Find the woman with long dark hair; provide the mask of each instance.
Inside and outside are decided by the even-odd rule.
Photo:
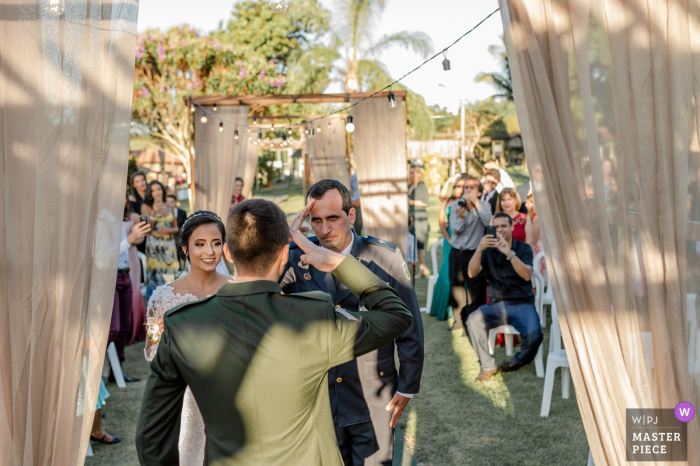
[[[148,182],[145,173],[140,171],[136,171],[131,176],[129,181],[130,193],[128,197],[132,210],[135,214],[140,215],[142,206],[145,199],[145,194],[148,186]],[[145,254],[146,243],[142,242],[137,247],[137,251]]]
[[[217,292],[224,284],[232,282],[231,277],[218,273],[216,269],[222,257],[225,238],[225,227],[217,215],[209,211],[197,211],[188,217],[182,227],[178,238],[179,252],[189,265],[189,273],[171,283],[160,285],[153,293],[148,303],[147,320],[147,329],[148,337],[146,341],[145,356],[148,361],[152,361],[156,354],[163,326],[163,317],[166,311],[181,304],[202,299]],[[180,465],[201,465],[204,460],[205,435],[203,421],[191,391],[188,386],[183,401],[179,446]]]
[[[141,208],[141,215],[147,216],[152,227],[152,234],[146,238],[147,271],[146,282],[148,299],[158,286],[174,281],[179,269],[179,263],[174,235],[178,233],[179,229],[174,214],[165,202],[166,190],[160,182],[154,180],[149,184],[145,193],[144,203]]]

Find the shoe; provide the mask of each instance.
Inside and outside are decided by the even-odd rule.
[[[121,442],[121,438],[114,436],[111,442],[104,440],[108,434],[106,433],[105,433],[102,438],[98,438],[91,435],[90,436],[90,440],[93,441],[99,442],[110,445],[116,444]]]
[[[142,380],[138,378],[132,378],[128,376],[125,374],[123,374],[124,382],[128,383],[138,382]],[[110,374],[108,380],[109,383],[116,383],[116,380],[112,371]]]
[[[476,381],[480,381],[483,382],[488,380],[494,375],[498,372],[498,369],[494,369],[491,371],[482,371],[476,379]]]
[[[502,372],[508,372],[515,371],[519,370],[522,366],[522,365],[518,363],[513,359],[512,360],[506,361],[499,366],[498,369]]]

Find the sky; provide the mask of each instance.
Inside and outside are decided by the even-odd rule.
[[[442,58],[438,57],[401,82],[423,96],[429,105],[437,104],[455,113],[458,111],[460,99],[470,102],[477,102],[493,94],[493,88],[485,83],[476,83],[475,78],[479,72],[501,71],[499,63],[488,51],[489,45],[500,44],[503,31],[501,16],[497,13],[451,48],[447,55],[451,63],[451,71],[445,72],[441,66]],[[498,7],[498,0],[389,0],[379,23],[375,37],[401,31],[418,31],[426,33],[432,40],[434,52],[444,49]],[[139,5],[138,31],[150,28],[165,28],[186,23],[191,25],[201,32],[206,32],[216,29],[221,21],[226,21],[230,16],[234,0],[140,0]],[[423,59],[413,52],[396,47],[379,57],[395,80],[421,63]],[[319,0],[336,16],[337,0]],[[341,92],[340,87],[329,87],[326,92]]]

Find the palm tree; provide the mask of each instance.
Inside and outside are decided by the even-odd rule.
[[[492,85],[498,91],[492,97],[498,100],[502,99],[513,102],[513,90],[512,79],[505,47],[505,45],[491,45],[488,50],[493,56],[501,60],[502,73],[479,73],[474,81],[479,82],[486,82]]]
[[[424,58],[432,53],[432,41],[425,33],[417,32],[403,31],[383,36],[374,41],[374,33],[377,23],[383,12],[387,0],[339,0],[343,13],[342,17],[344,21],[337,30],[337,41],[342,44],[342,57],[343,65],[337,68],[342,77],[343,84],[347,92],[356,92],[370,88],[377,84],[378,78],[385,78],[389,75],[384,66],[377,58],[381,53],[394,46],[400,46],[414,51]],[[383,81],[382,87],[389,82]]]

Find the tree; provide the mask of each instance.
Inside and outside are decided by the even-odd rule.
[[[194,152],[192,136],[193,131],[190,113],[184,102],[185,96],[225,94],[229,95],[282,93],[290,88],[301,90],[307,85],[313,90],[326,85],[334,56],[326,53],[319,58],[321,47],[310,45],[308,37],[324,33],[327,29],[329,13],[320,6],[316,0],[300,0],[292,3],[287,15],[274,15],[265,0],[238,2],[234,7],[232,19],[227,26],[204,37],[188,26],[175,27],[166,31],[148,30],[137,38],[136,53],[134,99],[132,109],[134,133],[153,138],[182,162],[188,177],[191,182],[190,160]],[[310,56],[306,61],[315,67],[306,74],[292,65],[294,59],[306,54]]]
[[[477,150],[482,153],[485,152],[485,148],[481,146],[479,142],[493,124],[500,120],[499,116],[488,109],[480,105],[470,105],[465,111],[465,153],[470,154],[472,160],[475,156]],[[463,163],[462,170],[464,171],[466,168]]]
[[[493,45],[489,46],[489,51],[492,55],[500,60],[502,71],[501,73],[494,72],[492,73],[479,73],[476,78],[476,82],[485,82],[490,84],[496,89],[496,93],[492,97],[497,100],[502,100],[513,101],[513,90],[512,79],[507,56],[505,45]]]
[[[374,31],[386,4],[386,0],[342,0],[341,9],[343,16],[339,25],[335,42],[341,45],[341,65],[336,68],[341,76],[341,80],[347,92],[355,92],[381,89],[393,81],[384,65],[377,57],[383,52],[395,46],[411,49],[424,58],[432,53],[432,41],[425,33],[419,32],[402,31],[383,36],[375,40]],[[413,132],[413,137],[423,139],[432,135],[433,129],[428,108],[421,96],[409,91],[407,97],[409,123]],[[399,84],[393,87],[397,90],[407,90],[405,86]]]

